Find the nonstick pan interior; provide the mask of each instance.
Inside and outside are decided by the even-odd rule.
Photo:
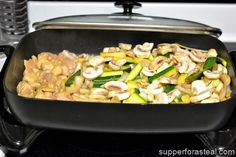
[[[125,132],[193,132],[211,130],[222,127],[227,121],[232,114],[235,104],[234,96],[229,100],[221,103],[211,104],[189,104],[188,106],[166,105],[158,105],[142,106],[138,105],[128,106],[125,104],[118,104],[111,106],[113,104],[102,104],[56,101],[42,100],[23,98],[16,95],[16,87],[18,83],[22,78],[24,68],[23,59],[29,59],[32,55],[36,55],[42,52],[47,52],[58,53],[65,49],[78,54],[83,53],[98,54],[105,47],[116,46],[121,42],[134,44],[139,44],[144,42],[165,43],[178,43],[190,47],[205,49],[215,48],[221,57],[225,58],[229,62],[228,69],[231,77],[235,78],[233,67],[226,49],[222,42],[215,38],[208,35],[197,35],[174,33],[151,32],[131,31],[93,30],[81,30],[60,29],[56,30],[41,30],[29,34],[22,39],[15,51],[8,66],[4,81],[5,91],[11,109],[19,121],[27,125],[39,127],[64,129],[90,131]]]

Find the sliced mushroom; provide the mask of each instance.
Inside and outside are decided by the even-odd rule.
[[[224,86],[224,84],[220,81],[215,90],[218,94]]]
[[[103,65],[101,65],[97,67],[88,67],[84,70],[83,71],[82,73],[83,77],[87,78],[88,79],[93,79],[97,77],[103,73]]]
[[[75,83],[78,88],[80,88],[83,84],[84,82],[84,78],[81,76],[76,76],[75,79]]]
[[[169,67],[169,64],[165,62],[163,63],[162,63],[160,67],[156,70],[156,73],[158,73],[164,70]]]
[[[163,56],[159,56],[155,58],[149,65],[149,69],[152,70],[157,70],[158,69],[164,64],[165,67],[163,68],[165,68],[170,65],[168,63],[170,60]]]
[[[230,85],[231,80],[230,76],[226,74],[222,74],[220,77],[220,78],[224,84],[226,86]]]
[[[180,62],[179,63],[177,66],[177,70],[178,68],[179,73],[185,73],[188,69],[188,62],[187,62],[183,60]]]
[[[130,95],[131,94],[127,91],[125,92],[116,93],[115,95],[119,100],[123,100],[128,98]]]
[[[204,91],[206,92],[203,92],[198,95],[190,97],[190,101],[194,103],[201,101],[211,96],[211,93],[208,91]]]
[[[181,95],[181,92],[177,89],[175,89],[168,94],[169,104],[171,102],[177,97]]]
[[[92,88],[91,94],[94,95],[103,95],[107,96],[108,92],[109,91],[103,88],[94,88],[93,90]]]
[[[193,61],[198,63],[202,63],[206,61],[206,57],[204,53],[203,55],[203,53],[199,51],[194,50],[190,52],[192,53],[189,54],[190,57]]]
[[[89,64],[95,67],[103,63],[104,62],[104,58],[100,56],[92,56],[91,58],[90,56],[88,63],[89,61]]]
[[[147,67],[145,67],[142,69],[142,73],[146,76],[153,76],[156,72],[157,71],[151,70]]]
[[[151,53],[151,49],[152,49],[154,44],[152,43],[145,42],[143,45],[136,45],[134,49],[133,50],[134,54],[138,57],[143,58],[147,58],[149,57]]]
[[[105,47],[104,49],[103,47],[103,52],[119,52],[120,50],[120,48],[118,47]]]
[[[164,87],[160,87],[156,89],[154,89],[152,90],[152,94],[156,95],[162,93],[164,91]]]
[[[154,103],[161,104],[168,104],[169,103],[169,99],[167,94],[163,92],[164,93],[157,94],[155,97]]]
[[[168,53],[168,52],[172,52],[173,50],[171,46],[171,44],[167,44],[163,43],[164,44],[158,44],[157,53],[160,54],[164,55]]]
[[[116,65],[111,62],[109,62],[108,65],[111,69],[115,70],[119,70],[120,68],[120,66]]]
[[[103,50],[103,52],[109,52],[109,47],[104,47]]]
[[[216,50],[215,49],[211,49],[207,52],[207,56],[210,57],[217,57],[217,55],[218,55]]]
[[[125,64],[126,63],[126,59],[119,59],[121,60],[113,61],[112,62],[112,63],[118,66],[121,66]]]
[[[216,70],[223,73],[223,74],[227,74],[228,73],[227,68],[220,64],[217,64],[217,66]]]
[[[105,83],[104,87],[108,90],[110,91],[119,92],[126,91],[128,88],[127,84],[123,83],[125,82],[117,81],[112,81]]]
[[[149,85],[147,88],[148,89],[155,89],[159,87],[160,83],[158,80],[155,80],[150,84]]]
[[[176,88],[177,89],[181,91],[183,93],[190,94],[188,95],[192,94],[192,92],[190,88],[185,88],[180,85],[177,85]]]
[[[177,84],[177,79],[170,77],[168,77],[162,76],[159,80],[160,83],[167,84]]]
[[[209,79],[216,79],[220,78],[221,74],[221,72],[217,71],[212,71],[208,70],[203,72],[204,76],[205,76]]]
[[[119,48],[126,50],[131,50],[132,46],[131,44],[121,43],[119,43]]]
[[[191,85],[192,91],[192,92],[194,95],[198,95],[199,93],[203,93],[202,92],[207,90],[207,88],[204,82],[205,81],[200,80],[196,80],[192,82],[192,87]]]

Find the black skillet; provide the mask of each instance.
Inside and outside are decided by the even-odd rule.
[[[123,14],[116,14],[105,16],[108,20],[116,20],[111,23],[97,22],[104,17],[104,15],[93,15],[93,21],[89,16],[67,17],[60,19],[55,19],[36,24],[35,28],[39,30],[28,34],[20,41],[11,58],[4,79],[4,91],[11,110],[14,116],[22,123],[26,125],[35,127],[86,131],[109,132],[150,133],[169,133],[192,132],[204,132],[218,129],[226,124],[233,112],[236,104],[235,90],[235,86],[232,82],[233,95],[229,100],[223,102],[210,104],[189,104],[185,105],[173,104],[152,104],[148,105],[132,104],[93,103],[89,102],[73,102],[63,101],[45,100],[26,98],[18,96],[16,92],[16,86],[21,79],[24,69],[23,60],[44,51],[51,52],[56,54],[65,49],[69,50],[78,54],[84,52],[92,54],[96,54],[100,52],[103,47],[114,46],[121,42],[132,43],[133,45],[145,42],[164,43],[177,43],[191,47],[203,49],[215,48],[218,52],[220,56],[226,59],[228,63],[228,71],[234,83],[235,79],[235,72],[227,50],[222,42],[215,37],[222,33],[219,29],[200,24],[182,20],[186,26],[181,25],[181,21],[173,19],[159,18],[155,24],[156,18],[127,13]],[[163,26],[172,22],[177,25]]]

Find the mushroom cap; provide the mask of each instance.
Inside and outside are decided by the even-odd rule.
[[[127,84],[123,82],[119,81],[110,81],[106,83],[105,84],[104,86],[107,90],[112,91],[119,92],[126,91],[128,88]]]
[[[85,70],[84,69],[82,73],[83,77],[84,77],[88,79],[93,79],[97,77],[103,73],[103,65],[98,66],[97,68],[93,67],[87,67]]]
[[[201,52],[195,51],[191,51],[191,53],[189,55],[191,59],[195,62],[200,63],[202,63],[206,61],[206,57],[205,54],[204,54]]]
[[[216,70],[212,71],[208,70],[203,72],[204,76],[205,76],[210,79],[216,79],[220,78],[220,77],[222,73],[222,72]]]
[[[204,91],[206,92],[203,92],[198,95],[190,97],[190,101],[194,103],[197,102],[201,101],[211,96],[211,93],[208,91]]]
[[[126,50],[131,50],[132,46],[131,44],[123,43],[119,43],[119,48]]]
[[[142,70],[142,73],[146,76],[153,76],[156,72],[153,70],[148,69],[148,67],[144,67]]]
[[[191,86],[192,90],[192,93],[195,95],[197,95],[207,90],[207,88],[204,82],[205,81],[200,80],[197,80],[193,81]]]
[[[149,57],[151,53],[151,49],[152,49],[154,44],[152,43],[145,42],[143,45],[139,45],[139,44],[134,47],[133,51],[136,56],[142,58],[147,58]]]
[[[108,93],[108,91],[106,89],[102,88],[94,88],[93,90],[92,88],[91,94],[98,95],[107,95]]]
[[[109,62],[108,65],[111,69],[115,70],[119,70],[120,68],[120,66],[113,64],[115,63]]]
[[[208,53],[207,51],[207,56],[210,57],[217,57],[217,55],[218,55],[216,50],[214,49],[209,49]]]
[[[168,104],[169,102],[169,98],[167,94],[163,92],[161,93],[156,95],[156,100],[153,102],[160,104]]]
[[[119,100],[123,100],[128,98],[130,95],[131,94],[127,91],[125,92],[116,93],[115,95]]]
[[[89,61],[89,64],[95,67],[103,63],[104,62],[104,58],[100,56],[92,56],[91,58],[90,56],[88,63]]]

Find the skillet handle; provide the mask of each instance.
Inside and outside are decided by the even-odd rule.
[[[235,70],[236,68],[236,50],[234,51],[229,52],[229,54],[234,65]]]
[[[12,54],[15,48],[9,45],[0,45],[0,54],[2,52],[3,53],[8,57],[10,57]]]
[[[236,50],[234,51],[229,52],[231,58],[234,68],[236,68]]]
[[[2,68],[1,66],[0,69],[1,75],[5,73],[6,66],[9,61],[11,56],[14,51],[15,48],[11,46],[7,45],[0,45],[0,60],[1,62],[4,61],[4,57],[3,54],[5,54],[6,58],[5,62],[2,64]]]

